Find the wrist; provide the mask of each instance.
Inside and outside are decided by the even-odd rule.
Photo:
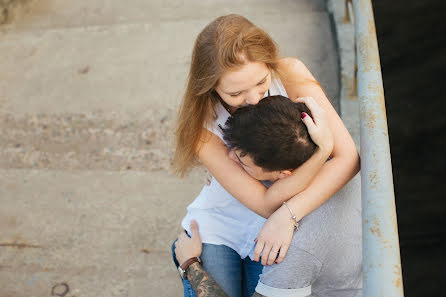
[[[322,158],[324,161],[327,160],[332,152],[333,147],[328,146],[318,146],[316,151],[315,154]]]
[[[287,227],[292,228],[294,228],[295,222],[291,217],[290,212],[284,203],[283,205],[277,210],[280,212],[279,215],[281,219]]]
[[[299,220],[289,206],[286,202],[283,202],[283,207],[284,205],[287,211],[288,211],[290,220],[291,220],[293,225],[293,229],[296,231],[298,231],[299,225]]]
[[[190,266],[191,266],[198,263],[199,264],[201,264],[201,260],[200,257],[193,257],[186,260],[186,261],[179,266],[178,267],[178,271],[180,275],[181,278],[184,279],[186,275],[187,277],[187,272]]]
[[[327,157],[328,158],[333,150],[333,145],[318,145],[317,148],[318,148],[317,151],[320,154]]]

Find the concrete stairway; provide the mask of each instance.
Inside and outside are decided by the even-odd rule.
[[[170,245],[180,230],[179,223],[188,205],[201,188],[203,179],[202,169],[195,170],[186,179],[178,179],[168,172],[172,151],[172,128],[176,110],[184,88],[192,46],[196,35],[206,24],[219,15],[237,13],[244,15],[270,33],[280,46],[283,56],[297,56],[307,64],[337,107],[338,79],[337,57],[329,20],[323,1],[308,0],[269,1],[142,1],[93,0],[89,1],[44,0],[32,3],[27,15],[11,24],[0,26],[0,166],[0,296],[123,296],[181,296],[182,288],[170,258]]]

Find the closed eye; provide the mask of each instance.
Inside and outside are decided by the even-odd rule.
[[[258,82],[257,85],[261,85],[265,83],[266,81],[266,76],[262,81]]]
[[[238,93],[234,94],[230,94],[231,97],[236,97],[240,95],[242,93]]]

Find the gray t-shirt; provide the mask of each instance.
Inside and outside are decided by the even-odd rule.
[[[260,276],[260,282],[267,286],[282,289],[296,289],[311,286],[312,296],[343,297],[355,297],[362,296],[362,237],[361,212],[360,175],[358,175],[320,207],[302,219],[298,230],[294,235],[289,249],[282,263],[264,267],[263,272]]]

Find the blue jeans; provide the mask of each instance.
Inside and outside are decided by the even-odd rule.
[[[256,286],[263,268],[260,262],[254,262],[248,257],[241,259],[238,253],[226,246],[203,243],[201,258],[203,262],[203,267],[206,272],[212,276],[217,283],[226,293],[229,297],[250,297],[254,294]],[[184,297],[197,297],[189,281],[190,280],[183,279]],[[173,259],[177,268],[179,265],[174,251],[175,247],[173,243],[172,248]]]

